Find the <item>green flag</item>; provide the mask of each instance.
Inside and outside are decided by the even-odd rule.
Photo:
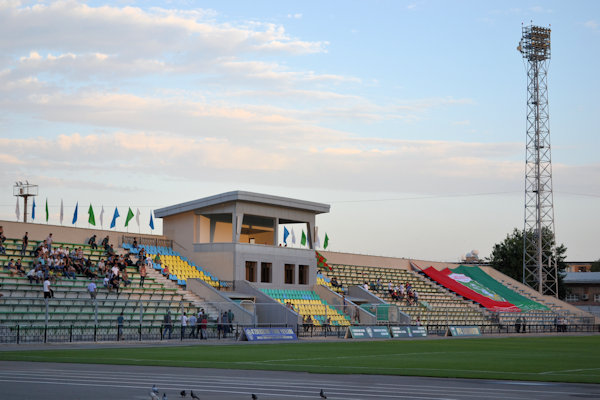
[[[134,216],[134,214],[130,207],[128,213],[126,217],[125,227],[127,227],[129,222]]]
[[[93,226],[95,226],[96,225],[94,213],[91,203],[90,206],[88,210],[88,216],[89,214],[88,223],[91,224]]]
[[[48,222],[49,218],[48,202],[46,197],[45,211],[46,213],[46,222]]]
[[[307,238],[305,233],[303,229],[302,233],[301,240],[300,242],[302,246],[305,246],[307,241]]]
[[[326,249],[327,249],[329,240],[327,233],[326,234],[324,239],[323,248]]]

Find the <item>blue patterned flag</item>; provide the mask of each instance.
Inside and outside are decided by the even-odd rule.
[[[288,227],[284,227],[283,238],[284,243],[287,244],[287,239],[290,233],[289,232],[287,228]]]
[[[152,230],[154,230],[154,227],[153,214],[151,210],[150,215],[150,220],[149,225]]]
[[[112,219],[110,227],[111,229],[115,227],[116,225],[116,219],[120,216],[118,211],[117,207],[115,207],[115,211]]]
[[[78,214],[78,201],[76,204],[76,208],[75,208],[73,217],[72,224],[75,224],[77,222]]]

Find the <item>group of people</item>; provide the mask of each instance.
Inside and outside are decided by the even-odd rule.
[[[387,286],[387,290],[392,300],[402,302],[406,299],[407,305],[419,305],[419,296],[418,291],[414,288],[410,282],[395,284],[395,286],[390,279]],[[364,281],[363,288],[367,291],[383,292],[383,286],[380,278],[375,282],[370,282]]]
[[[519,316],[515,321],[515,329],[516,333],[520,333],[521,332],[526,333],[527,329],[527,319],[523,316],[524,317]]]
[[[194,338],[203,340],[208,339],[208,315],[203,308],[196,315],[192,313],[188,316],[187,312],[184,312],[179,318],[181,333],[180,339],[187,338]],[[227,334],[232,332],[234,314],[230,309],[220,314],[217,323],[217,329],[219,336],[227,337]],[[162,326],[162,337],[165,339],[171,339],[173,330],[173,318],[170,311],[167,311],[163,319]]]
[[[152,258],[146,257],[142,248],[135,262],[132,258],[131,254],[117,255],[107,235],[102,241],[101,245],[105,252],[103,257],[95,262],[86,256],[82,247],[68,249],[62,246],[54,246],[54,238],[52,232],[31,250],[29,246],[29,233],[25,231],[20,251],[21,256],[27,255],[34,258],[27,272],[20,258],[12,258],[3,266],[14,276],[26,276],[31,284],[35,283],[44,285],[44,297],[51,297],[46,289],[50,283],[55,282],[59,279],[76,279],[77,275],[87,277],[92,281],[88,286],[88,291],[93,299],[98,290],[94,280],[103,277],[103,287],[110,292],[115,291],[119,293],[120,288],[129,286],[132,282],[127,271],[127,267],[136,266],[140,275],[140,286],[143,287],[147,272],[148,266],[152,267]],[[6,239],[3,229],[0,225],[0,252],[5,251],[4,243]],[[98,248],[95,234],[86,242],[93,248]]]
[[[400,284],[393,285],[390,280],[388,283],[388,292],[394,301],[402,301],[406,299],[408,305],[418,305],[419,299],[419,295],[417,289],[413,288],[411,283],[407,281],[405,284],[400,283]]]

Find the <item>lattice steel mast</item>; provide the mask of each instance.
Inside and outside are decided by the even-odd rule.
[[[547,82],[547,74],[550,55],[550,28],[531,25],[522,27],[522,37],[518,48],[526,62],[528,82],[527,86],[528,98],[527,102],[525,200],[524,243],[523,262],[523,282],[543,294],[558,296],[558,282],[556,261],[552,259],[554,238],[554,220],[551,155]]]

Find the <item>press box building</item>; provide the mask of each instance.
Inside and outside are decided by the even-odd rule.
[[[230,281],[246,280],[253,283],[256,287],[286,287],[290,289],[309,289],[315,285],[317,270],[315,253],[313,247],[313,237],[316,215],[329,212],[330,206],[326,204],[242,191],[233,191],[155,210],[155,216],[163,219],[163,234],[173,240],[173,246],[187,257],[223,280]],[[282,246],[278,240],[284,225],[294,226],[298,238],[303,230],[307,236],[307,248],[295,248]]]

